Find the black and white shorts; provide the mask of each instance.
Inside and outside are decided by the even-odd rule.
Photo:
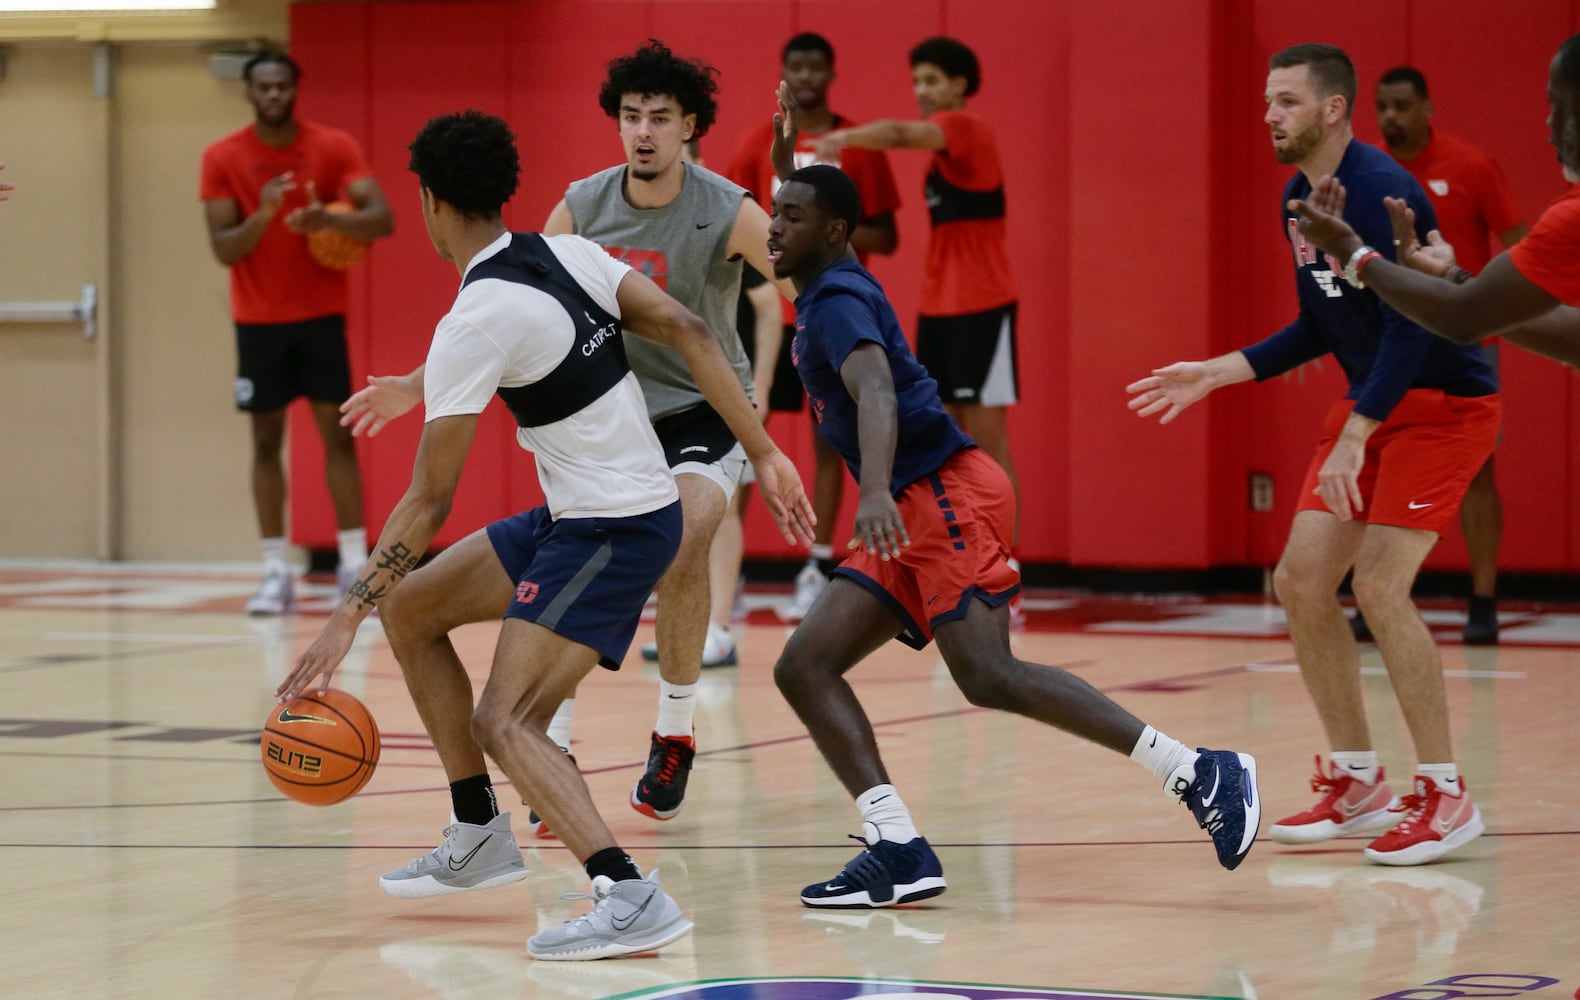
[[[238,365],[235,390],[237,408],[249,412],[266,412],[281,409],[301,395],[313,401],[339,403],[349,398],[351,381],[345,315],[331,315],[291,323],[275,324],[236,324]]]
[[[917,328],[917,359],[937,382],[941,399],[947,405],[1007,406],[1018,402],[1018,371],[1016,341],[1017,302],[986,311],[952,316],[920,316]]]
[[[673,474],[697,474],[713,482],[724,492],[727,503],[732,498],[748,462],[744,451],[721,416],[707,404],[700,404],[686,410],[661,418],[653,424]]]

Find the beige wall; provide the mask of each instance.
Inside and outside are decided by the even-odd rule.
[[[19,187],[0,209],[0,302],[75,301],[84,282],[99,286],[99,334],[90,341],[72,324],[0,324],[0,557],[171,559],[256,559],[255,522],[248,485],[247,428],[231,403],[234,357],[224,270],[210,255],[195,191],[202,146],[249,119],[239,82],[210,76],[207,53],[217,44],[286,36],[285,0],[237,0],[217,14],[88,22],[0,17],[0,41],[8,42],[0,88],[0,175]],[[108,96],[95,95],[95,46],[101,38],[113,85]]]

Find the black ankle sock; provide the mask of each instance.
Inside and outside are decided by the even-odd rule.
[[[591,879],[602,875],[614,881],[633,880],[640,880],[642,876],[639,870],[623,850],[616,846],[601,850],[593,855],[584,863],[584,868]]]
[[[1470,620],[1495,620],[1496,612],[1496,598],[1492,596],[1473,595],[1470,598],[1468,609],[1468,616]]]
[[[452,808],[459,822],[475,825],[485,825],[498,815],[497,801],[488,774],[484,773],[451,783]]]

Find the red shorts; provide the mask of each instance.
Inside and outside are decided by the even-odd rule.
[[[1371,523],[1442,533],[1453,519],[1469,483],[1490,456],[1499,432],[1501,407],[1499,394],[1477,397],[1452,396],[1436,389],[1415,389],[1409,391],[1368,440],[1358,486],[1365,506],[1357,518]],[[1317,492],[1319,473],[1353,409],[1354,401],[1340,400],[1329,410],[1320,441],[1300,492],[1296,510],[1330,510]]]
[[[904,624],[897,638],[916,649],[925,648],[939,624],[964,617],[972,598],[994,607],[1004,604],[1020,590],[1020,574],[1008,564],[1015,519],[1015,499],[1009,479],[995,460],[976,447],[957,451],[937,471],[910,484],[895,499],[911,542],[897,558],[887,561],[859,549],[835,570],[878,597]]]

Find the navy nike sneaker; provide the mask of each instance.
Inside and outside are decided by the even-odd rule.
[[[1254,757],[1248,754],[1198,748],[1199,756],[1193,765],[1182,765],[1172,773],[1165,787],[1189,808],[1199,825],[1211,835],[1221,865],[1227,870],[1234,870],[1249,852],[1259,829],[1261,814],[1261,805],[1256,785],[1256,765]]]
[[[802,891],[801,900],[805,906],[828,908],[877,908],[913,902],[942,894],[947,889],[940,862],[925,838],[917,837],[904,845],[881,839],[877,826],[868,822],[864,827],[865,837],[850,836],[866,845],[866,849],[849,862],[835,878],[827,882],[810,885]]]

